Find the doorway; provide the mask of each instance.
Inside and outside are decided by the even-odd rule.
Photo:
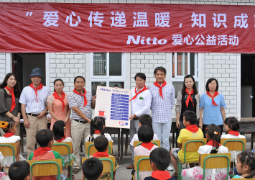
[[[45,53],[13,53],[12,56],[12,72],[16,74],[17,74],[18,77],[20,81],[21,90],[26,86],[30,85],[31,83],[30,76],[32,69],[36,68],[40,68],[42,71],[43,76],[42,83],[44,85],[46,85],[45,66]]]
[[[241,117],[255,117],[255,54],[242,54],[241,57]]]

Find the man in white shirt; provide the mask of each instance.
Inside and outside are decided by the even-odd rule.
[[[131,90],[131,98],[132,96],[131,103],[131,113],[132,115],[128,118],[131,120],[130,125],[130,139],[133,139],[134,133],[135,135],[138,131],[139,127],[139,117],[144,114],[149,114],[151,103],[151,101],[152,97],[150,92],[145,85],[146,79],[146,77],[144,73],[137,73],[134,78],[136,82],[136,88]],[[128,169],[132,169],[133,168],[133,164],[130,164],[132,165],[125,167]],[[131,151],[133,152],[133,146],[130,146]]]
[[[47,129],[47,118],[46,114],[47,110],[47,101],[46,103],[47,98],[50,94],[50,90],[46,87],[42,85],[41,81],[43,77],[41,69],[37,68],[34,68],[30,76],[32,82],[30,86],[26,86],[22,91],[19,102],[21,103],[21,110],[24,121],[24,125],[26,129],[27,139],[26,145],[27,153],[27,158],[35,149],[36,138],[36,134],[39,130],[43,129]]]

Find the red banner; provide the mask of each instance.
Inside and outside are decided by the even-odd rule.
[[[254,42],[255,41],[254,34],[255,6],[195,5],[139,4],[85,4],[39,3],[0,3],[0,52],[226,52],[255,53]]]

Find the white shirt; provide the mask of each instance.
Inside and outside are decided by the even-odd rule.
[[[230,134],[225,134],[220,136],[222,137],[220,138],[233,138],[231,139],[240,138],[247,138],[243,135],[240,135],[240,134],[237,136]]]
[[[20,140],[20,136],[16,136],[14,135],[10,137],[3,137],[5,136],[0,137],[0,143],[15,143]],[[4,156],[4,158],[2,162],[0,162],[3,167],[10,167],[10,166],[13,162],[13,156]]]
[[[131,146],[134,146],[134,141],[139,141],[138,134],[135,134],[132,139],[130,143]],[[157,135],[155,134],[154,133],[153,140],[159,140]]]
[[[67,137],[61,142],[73,142],[71,137]],[[56,141],[54,140],[54,142],[58,142]]]
[[[110,134],[106,133],[104,133],[104,136],[108,139],[108,143],[110,141],[114,142],[113,141]],[[90,134],[86,137],[85,142],[89,142],[91,141],[88,141],[92,139]],[[94,134],[93,136],[95,140],[98,136],[102,136],[100,135]]]
[[[49,89],[47,87],[43,86],[43,88],[39,90],[37,90],[37,97],[38,101],[37,103],[35,92],[30,86],[26,86],[22,91],[19,102],[22,104],[26,105],[26,113],[30,113],[37,114],[45,110],[47,105],[47,97],[51,94]]]
[[[131,114],[134,114],[139,117],[140,116],[143,114],[149,114],[150,110],[152,97],[150,91],[148,90],[146,90],[144,91],[138,95],[137,96],[134,100],[131,101]],[[131,92],[131,96],[132,98],[136,95],[135,90],[136,89],[132,89]],[[143,88],[139,90],[138,91],[138,92],[142,90]]]

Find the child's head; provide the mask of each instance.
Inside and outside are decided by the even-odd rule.
[[[197,123],[197,117],[195,113],[195,112],[188,110],[184,112],[183,115],[183,123],[185,127],[189,125],[193,125]]]
[[[205,134],[207,139],[209,140],[213,140],[213,148],[211,152],[212,153],[217,153],[218,151],[220,141],[220,137],[221,131],[219,127],[214,124],[212,124],[206,127],[206,129]]]
[[[102,136],[104,133],[103,131],[105,127],[105,118],[100,116],[96,116],[91,122],[91,127],[90,125],[91,129],[91,134],[92,136],[95,132],[95,130],[99,130]]]
[[[10,166],[8,174],[10,178],[10,180],[30,180],[31,176],[30,178],[30,166],[28,162],[24,161],[19,161],[15,162]]]
[[[152,140],[153,140],[154,132],[151,126],[149,125],[142,125],[138,130],[138,135],[139,141],[146,142],[144,143],[149,142]]]
[[[152,120],[151,116],[147,114],[144,114],[140,116],[139,119],[139,127],[143,125],[148,125],[152,126]]]
[[[95,148],[96,148],[98,152],[103,152],[107,150],[108,148],[108,139],[103,135],[96,137],[94,141]]]
[[[53,132],[55,141],[56,140],[58,140],[64,137],[65,135],[65,127],[66,129],[65,124],[65,122],[61,120],[59,120],[55,122],[53,126]]]
[[[224,123],[224,127],[227,132],[231,130],[236,131],[240,130],[239,129],[239,124],[238,120],[234,117],[229,117],[225,119]]]
[[[102,176],[103,166],[102,162],[97,158],[92,157],[90,158],[89,158],[83,162],[82,167],[83,171],[83,175],[85,176],[87,180],[97,180]]]
[[[245,151],[246,152],[243,152],[239,154],[238,153],[236,165],[237,171],[238,173],[243,174],[250,174],[244,178],[253,178],[255,175],[255,154],[253,152],[249,152]]]
[[[15,135],[16,131],[16,125],[14,121],[12,120],[8,120],[10,121],[0,121],[0,127],[5,133],[10,132],[14,133]]]
[[[53,134],[51,130],[49,129],[41,129],[43,130],[39,130],[36,134],[36,140],[40,147],[52,147],[53,143]]]
[[[170,162],[170,156],[169,151],[168,151],[165,149],[161,147],[154,149],[150,154],[150,159],[151,167],[153,171],[158,170],[164,170],[169,166]]]

